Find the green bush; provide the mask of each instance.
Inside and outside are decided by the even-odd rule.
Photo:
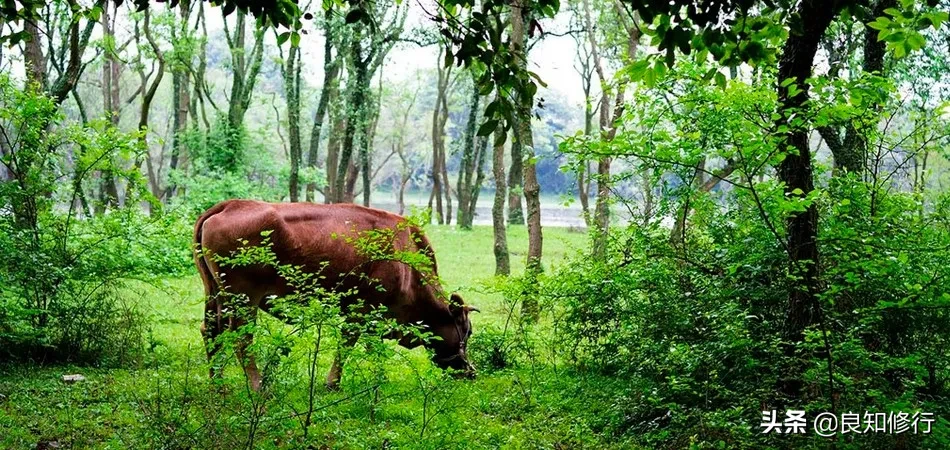
[[[102,364],[124,364],[136,359],[143,340],[144,324],[135,304],[121,296],[123,280],[150,271],[151,255],[140,246],[146,231],[153,221],[142,216],[138,202],[150,200],[135,162],[142,157],[138,134],[122,134],[103,121],[83,127],[65,125],[53,99],[17,87],[6,75],[0,77],[0,123],[6,143],[2,160],[9,177],[0,182],[0,359],[25,358],[35,361],[66,360]],[[86,194],[107,176],[125,188],[125,206],[118,206],[118,199],[93,200]],[[102,175],[98,180],[87,179],[93,172]],[[91,210],[102,212],[90,217]]]

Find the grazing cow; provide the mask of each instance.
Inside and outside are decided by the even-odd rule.
[[[322,278],[320,284],[325,289],[346,294],[341,301],[343,310],[361,300],[364,312],[380,306],[386,306],[386,314],[401,324],[421,324],[438,338],[424,344],[434,351],[433,362],[444,369],[452,368],[469,377],[474,376],[474,368],[466,358],[466,344],[472,330],[468,314],[476,309],[464,305],[458,293],[447,298],[438,281],[435,257],[428,240],[418,228],[409,225],[404,218],[385,211],[349,204],[273,203],[245,200],[229,200],[218,204],[205,212],[196,222],[194,234],[196,249],[195,260],[205,288],[206,300],[205,317],[202,329],[210,361],[218,347],[214,340],[227,326],[233,332],[253,318],[258,309],[269,311],[271,298],[292,294],[293,288],[273,268],[262,265],[221,268],[214,255],[229,256],[242,247],[259,245],[267,231],[273,253],[280,263],[302,267],[304,271],[319,272]],[[352,239],[369,230],[392,230],[392,251],[423,253],[431,263],[431,273],[395,260],[372,260],[355,248]],[[253,336],[247,335],[237,340],[236,350],[254,389],[260,389],[261,378],[252,355],[244,355]],[[338,351],[327,378],[327,388],[336,389],[342,372],[342,363]],[[239,298],[246,302],[248,314],[227,314],[227,297]],[[408,348],[416,347],[420,342],[409,336],[397,336],[400,344]],[[347,336],[346,345],[353,345],[356,336]],[[221,292],[244,295],[238,297],[217,295]]]

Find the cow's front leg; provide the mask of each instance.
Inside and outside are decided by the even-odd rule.
[[[349,348],[353,346],[357,341],[359,337],[359,333],[343,330],[341,338],[342,343],[338,346],[329,372],[327,376],[326,386],[328,390],[334,391],[339,390],[339,384],[343,368],[342,357],[343,347]]]

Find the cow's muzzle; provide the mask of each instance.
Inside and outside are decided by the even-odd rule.
[[[454,371],[453,376],[458,379],[474,379],[476,375],[475,367],[474,367],[461,352],[447,357],[433,357],[433,362],[441,368],[444,369],[453,369]]]

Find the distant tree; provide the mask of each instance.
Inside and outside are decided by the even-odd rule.
[[[437,59],[437,72],[436,95],[432,118],[432,130],[431,135],[433,152],[431,173],[432,189],[429,200],[428,207],[432,209],[434,200],[437,224],[445,224],[450,222],[451,200],[450,194],[445,194],[448,212],[443,209],[443,193],[449,189],[446,173],[445,164],[445,127],[449,117],[448,101],[450,84],[452,83],[452,66],[443,67],[444,56],[440,53]]]
[[[324,31],[324,61],[323,68],[324,78],[317,107],[314,118],[307,159],[307,166],[315,170],[318,166],[318,159],[322,130],[329,106],[339,93],[339,75],[342,62],[342,55],[338,46],[338,34],[334,30],[340,24],[334,18],[334,10],[331,3],[325,10],[324,18],[321,23]],[[316,185],[311,182],[306,186],[306,201],[314,201]],[[328,193],[332,193],[333,179],[329,178],[332,171],[328,171]],[[336,56],[333,55],[336,47]]]
[[[494,142],[492,164],[494,182],[495,186],[492,212],[493,234],[493,250],[496,265],[495,276],[506,276],[510,274],[510,257],[507,242],[507,233],[505,217],[505,204],[507,192],[504,158],[505,160],[505,135],[507,131],[501,126],[496,126],[494,132]]]
[[[473,221],[478,195],[484,176],[483,166],[487,145],[487,137],[481,136],[476,136],[476,130],[479,125],[479,115],[481,96],[479,87],[473,80],[470,96],[469,110],[463,136],[462,151],[456,190],[458,201],[457,225],[465,229],[471,229]]]
[[[148,133],[144,131],[149,129],[149,119],[152,103],[159,87],[164,77],[165,67],[165,57],[153,34],[151,23],[151,10],[145,10],[141,20],[135,17],[134,38],[139,50],[136,54],[136,69],[140,78],[140,86],[137,91],[141,94],[141,103],[138,126],[139,130],[143,131],[140,135],[140,141],[145,152],[136,164],[141,166],[141,159],[145,160],[150,190],[156,198],[161,196],[161,187],[155,171],[147,140]],[[145,54],[149,50],[154,61],[150,72],[145,73]],[[148,46],[141,42],[143,34]]]
[[[334,184],[335,202],[350,202],[354,200],[357,177],[362,172],[363,203],[368,206],[372,189],[371,182],[372,178],[371,165],[373,122],[378,110],[379,103],[373,99],[370,84],[390,51],[399,39],[403,31],[409,7],[404,3],[391,0],[369,2],[365,0],[352,0],[351,6],[362,15],[349,25],[349,42],[347,90],[347,117]]]
[[[516,109],[515,131],[519,140],[514,144],[522,147],[526,161],[524,168],[524,194],[526,202],[529,243],[526,265],[526,274],[529,278],[535,278],[542,270],[542,234],[540,216],[540,187],[537,181],[534,141],[531,124],[534,99],[533,92],[519,92],[515,105]],[[525,48],[526,20],[530,18],[526,11],[524,0],[512,0],[511,7],[511,49],[513,55],[521,66],[521,70],[526,71],[527,61],[527,53]],[[528,294],[522,304],[524,314],[536,320],[541,314],[536,296]],[[536,287],[536,283],[529,281],[528,285]]]
[[[289,189],[289,195],[291,203],[299,201],[300,190],[299,179],[302,156],[302,150],[300,120],[300,101],[301,63],[299,44],[299,38],[294,38],[289,34],[281,35],[277,35],[278,46],[281,56],[284,60],[280,68],[281,74],[284,81],[284,86],[288,125],[289,154],[290,158]],[[291,40],[287,56],[283,55],[282,43],[288,36]]]

